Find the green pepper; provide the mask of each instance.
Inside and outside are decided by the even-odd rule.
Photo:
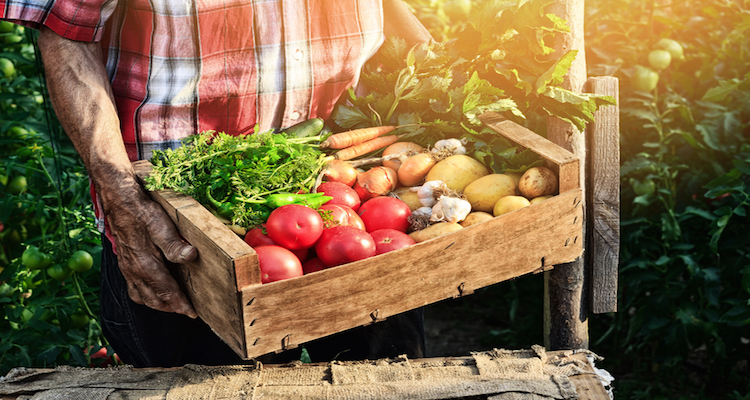
[[[234,204],[225,200],[223,201],[218,201],[211,195],[210,188],[206,188],[206,195],[208,199],[214,207],[217,214],[223,218],[230,220],[234,217]]]
[[[267,196],[265,200],[267,205],[273,208],[277,208],[284,205],[297,204],[305,205],[316,209],[333,198],[322,193],[293,194],[287,193],[282,193],[280,194],[274,194]]]

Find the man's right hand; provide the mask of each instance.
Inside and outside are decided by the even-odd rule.
[[[121,136],[119,120],[108,76],[102,62],[102,52],[99,43],[69,41],[44,26],[38,41],[44,64],[50,96],[57,116],[82,159],[100,197],[111,231],[115,237],[119,265],[128,285],[128,293],[133,301],[161,311],[175,312],[196,318],[194,310],[165,265],[164,258],[177,263],[190,261],[197,256],[197,251],[181,239],[175,227],[160,205],[152,201],[137,182]]]

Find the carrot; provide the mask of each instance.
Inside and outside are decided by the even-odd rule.
[[[389,135],[391,136],[378,137],[362,143],[342,149],[337,152],[333,155],[335,159],[342,160],[349,160],[382,148],[394,143],[400,138],[396,135]]]
[[[320,148],[342,149],[368,141],[381,136],[394,130],[397,126],[378,126],[358,129],[334,134],[327,138],[327,139],[320,143]]]

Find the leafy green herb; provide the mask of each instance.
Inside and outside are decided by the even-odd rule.
[[[328,158],[310,143],[320,141],[320,136],[294,138],[282,133],[267,132],[236,136],[208,131],[185,139],[185,145],[173,150],[156,151],[151,161],[154,165],[151,175],[146,178],[146,189],[151,190],[170,189],[190,196],[218,213],[230,216],[232,223],[247,228],[255,227],[264,222],[271,209],[265,200],[271,194],[286,193],[311,192],[318,174]],[[217,204],[222,204],[222,209],[217,211]]]

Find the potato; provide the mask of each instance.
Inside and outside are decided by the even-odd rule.
[[[477,179],[489,174],[488,169],[480,162],[466,155],[453,155],[435,164],[426,176],[426,181],[440,180],[444,182],[448,188],[462,192],[467,185]]]
[[[497,216],[517,210],[521,208],[529,206],[530,204],[529,200],[522,196],[506,196],[499,199],[495,205],[493,211],[493,215]]]
[[[551,195],[543,195],[545,196],[540,196],[532,199],[530,200],[530,204],[537,204],[554,196]]]
[[[471,205],[473,211],[483,211],[489,213],[493,211],[493,208],[497,201],[502,197],[516,194],[516,185],[512,177],[504,174],[488,174],[468,184],[464,190],[464,194]]]
[[[395,195],[410,207],[411,211],[413,211],[422,206],[419,200],[419,198],[416,191],[411,191],[411,187],[399,187],[391,193]]]
[[[558,180],[554,172],[545,167],[534,167],[529,169],[524,173],[519,182],[518,187],[521,194],[528,199],[531,199],[545,195],[551,195],[556,194],[558,187]]]
[[[464,228],[460,224],[456,223],[440,222],[418,231],[414,231],[408,235],[418,243],[445,235]]]
[[[484,222],[493,218],[493,215],[489,213],[481,211],[477,211],[468,214],[468,215],[464,220],[460,222],[460,225],[465,228],[469,226]]]

